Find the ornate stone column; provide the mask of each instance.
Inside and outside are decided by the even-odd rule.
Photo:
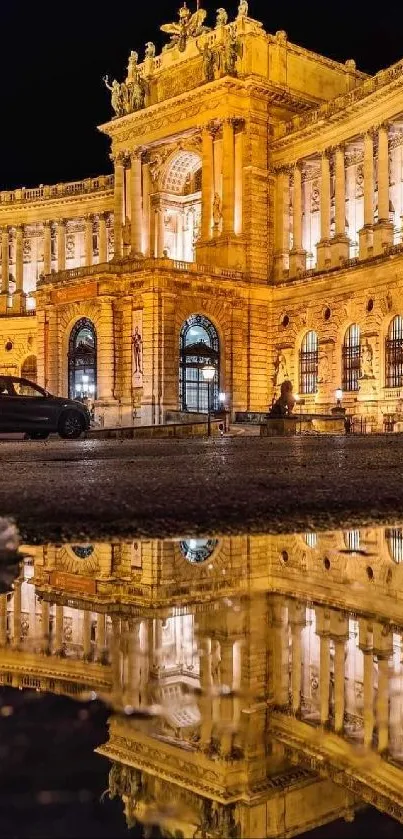
[[[373,249],[374,255],[380,254],[384,252],[385,248],[393,244],[393,225],[389,219],[389,146],[388,123],[383,123],[378,130],[378,223],[374,226],[373,243]]]
[[[165,242],[165,214],[164,207],[160,206],[158,210],[158,222],[157,245],[157,258],[164,258]]]
[[[302,246],[302,162],[296,162],[293,172],[293,246],[290,252],[289,263],[289,277],[295,277],[306,270],[306,252]]]
[[[364,180],[364,226],[359,232],[359,255],[360,259],[365,259],[372,254],[373,240],[374,204],[374,152],[373,131],[368,131],[364,136],[364,160],[363,164]]]
[[[142,161],[142,153],[140,148],[131,153],[130,191],[131,219],[131,255],[134,257],[142,256]]]
[[[82,627],[83,645],[83,654],[85,659],[88,659],[91,653],[91,613],[86,610],[83,613],[83,623]]]
[[[59,656],[63,647],[63,640],[64,618],[64,608],[62,604],[56,604],[55,611],[55,626],[54,649],[54,653]]]
[[[16,265],[15,269],[16,291],[17,293],[21,293],[23,290],[23,249],[24,227],[21,225],[16,227]]]
[[[339,145],[335,151],[335,234],[331,241],[331,256],[332,266],[336,267],[340,265],[349,258],[349,240],[346,234],[346,191],[345,164],[344,145]]]
[[[202,218],[201,225],[202,229],[201,233],[203,242],[212,238],[212,214],[214,186],[213,183],[213,136],[209,126],[204,126],[202,133]]]
[[[321,176],[320,199],[320,222],[321,238],[317,246],[317,269],[322,270],[329,267],[330,261],[330,168],[329,153],[326,149],[321,156]]]
[[[103,661],[105,656],[106,646],[106,615],[99,613],[97,615],[96,642],[96,657],[98,661]]]
[[[348,619],[342,611],[330,610],[330,631],[334,644],[334,729],[336,733],[342,733],[344,725],[345,697],[345,647],[348,636]]]
[[[43,270],[45,275],[51,274],[51,220],[44,221],[43,230]]]
[[[234,710],[232,697],[224,693],[220,699],[220,722],[223,726],[223,731],[221,737],[221,751],[223,755],[228,755],[231,751],[233,736],[233,716]],[[220,653],[221,657],[220,666],[221,688],[225,688],[229,691],[233,691],[233,683],[234,643],[232,638],[220,638]]]
[[[107,246],[107,234],[106,217],[106,213],[100,213],[99,216],[99,263],[101,264],[106,263],[108,259]]]
[[[292,643],[291,648],[292,670],[291,678],[292,700],[292,710],[294,714],[299,715],[301,708],[302,665],[302,641],[301,637],[302,631],[306,623],[306,612],[305,605],[291,599],[288,606],[289,622],[291,629],[291,635]]]
[[[66,267],[66,223],[65,219],[59,219],[57,223],[57,251],[58,271],[64,271]]]
[[[85,217],[85,266],[91,266],[93,263],[93,216],[90,214]]]
[[[114,259],[121,259],[123,252],[123,233],[124,211],[123,203],[124,201],[124,164],[125,158],[124,154],[120,153],[114,158],[114,167],[115,171],[114,184]]]
[[[290,203],[290,175],[288,167],[285,167],[277,172],[276,181],[275,212],[275,242],[274,265],[274,278],[278,280],[284,279],[285,273],[289,266],[289,251],[290,229],[289,207]]]
[[[44,652],[50,649],[50,610],[48,601],[43,600],[41,606],[41,645]]]
[[[364,730],[364,743],[365,747],[370,748],[372,744],[374,724],[374,681],[373,677],[374,673],[372,626],[364,619],[359,619],[359,647],[363,653],[363,708]]]
[[[234,129],[234,124],[232,119],[226,119],[223,123],[223,162],[222,166],[223,180],[222,208],[223,224],[222,231],[223,235],[230,236],[234,234],[234,208],[235,186],[235,152]]]
[[[201,694],[199,705],[201,720],[201,730],[200,735],[202,748],[207,748],[211,740],[212,728],[212,703],[211,690],[212,684],[211,661],[211,639],[203,637],[199,642],[199,651],[200,655],[199,660],[200,682]]]

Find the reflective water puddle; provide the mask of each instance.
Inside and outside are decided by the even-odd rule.
[[[61,545],[19,546],[17,533],[3,522],[0,526],[0,745],[4,765],[0,773],[0,824],[2,836],[63,835],[123,836],[128,833],[185,837],[283,837],[314,830],[313,837],[361,837],[363,829],[388,828],[390,836],[400,835],[403,818],[403,678],[402,655],[403,607],[403,531],[400,527],[298,534]]]

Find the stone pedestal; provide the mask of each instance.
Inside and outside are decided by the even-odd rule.
[[[13,293],[12,302],[12,308],[13,314],[24,314],[26,310],[26,294],[21,291],[17,291]]]
[[[359,237],[359,259],[366,259],[373,255],[373,225],[365,225],[358,233]]]
[[[0,315],[6,315],[7,313],[8,297],[8,292],[3,292],[1,293],[0,294]]]
[[[374,226],[373,233],[373,254],[374,256],[382,254],[387,247],[393,245],[393,224],[388,221],[381,220]]]
[[[377,401],[377,385],[375,377],[370,378],[359,378],[359,384],[358,401]]]
[[[317,270],[324,270],[330,267],[331,261],[330,244],[329,240],[321,240],[317,246]]]
[[[222,235],[207,241],[199,241],[196,245],[196,262],[200,265],[204,265],[211,267],[228,268],[234,270],[244,271],[246,266],[246,243],[243,236],[238,236],[233,235],[229,236]]]
[[[350,243],[348,237],[342,234],[341,234],[334,237],[331,241],[330,245],[331,263],[332,267],[339,267],[345,261],[349,259],[349,249]]]
[[[302,249],[299,250],[295,249],[291,249],[289,257],[289,277],[296,277],[302,273],[306,270],[306,251]]]

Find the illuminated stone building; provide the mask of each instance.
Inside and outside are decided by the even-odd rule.
[[[95,691],[116,710],[110,720],[109,740],[97,750],[110,761],[110,794],[121,796],[128,821],[158,822],[171,835],[218,837],[288,837],[340,817],[353,818],[356,808],[367,802],[403,822],[403,745],[402,594],[403,528],[371,528],[358,531],[225,537],[199,540],[122,542],[25,548],[28,558],[12,594],[0,596],[0,682],[10,686],[58,692],[80,699]],[[135,711],[131,716],[123,712],[127,705]]]
[[[207,359],[217,366],[212,398],[215,407],[223,391],[230,411],[265,411],[284,379],[289,377],[311,411],[324,412],[334,404],[334,389],[342,387],[349,413],[366,418],[372,429],[400,416],[403,381],[403,305],[401,299],[403,190],[402,61],[370,78],[356,69],[353,59],[341,64],[292,44],[283,30],[271,35],[249,15],[248,3],[241,0],[235,21],[218,9],[216,24],[208,28],[205,10],[180,9],[179,22],[162,27],[171,38],[159,56],[149,42],[142,63],[132,51],[125,82],[110,84],[115,117],[99,129],[110,137],[114,174],[79,182],[0,193],[1,261],[0,330],[0,371],[27,375],[55,393],[91,397],[100,423],[160,423],[175,411],[207,411],[208,389],[200,370]]]

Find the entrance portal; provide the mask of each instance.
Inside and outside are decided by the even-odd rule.
[[[200,315],[193,315],[182,326],[180,338],[180,367],[179,374],[181,410],[205,413],[209,410],[217,410],[219,401],[220,361],[218,333],[211,321]],[[217,371],[210,386],[210,407],[209,404],[209,384],[203,377],[203,368],[207,365],[214,365]]]
[[[96,396],[97,358],[96,331],[92,322],[86,318],[82,318],[74,326],[71,333],[69,343],[68,365],[69,397],[75,399],[88,399],[93,400]]]

